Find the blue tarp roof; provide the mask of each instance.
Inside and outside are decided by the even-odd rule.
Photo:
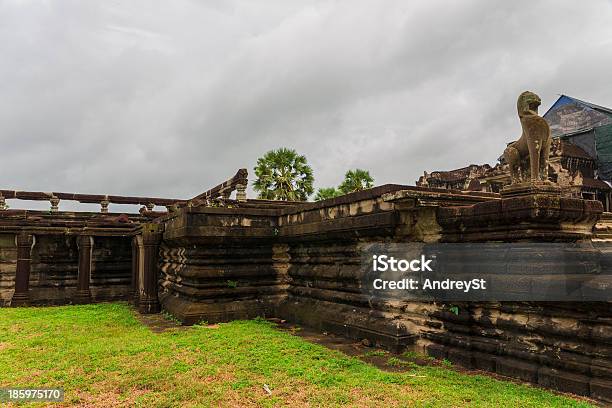
[[[612,180],[612,109],[593,104],[582,100],[562,94],[543,116],[550,125],[553,137],[562,137],[581,148],[597,160],[599,177],[604,180]],[[566,105],[573,105],[565,108]]]
[[[575,103],[579,104],[608,115],[612,116],[612,109],[581,100],[579,99],[562,94],[558,99],[547,111],[543,116],[545,117],[549,112],[555,109],[560,107],[571,103]]]

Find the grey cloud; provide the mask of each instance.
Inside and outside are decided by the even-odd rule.
[[[369,168],[379,184],[393,182],[412,184],[424,170],[448,169],[472,163],[495,162],[505,143],[519,134],[514,105],[518,94],[528,88],[542,95],[545,109],[561,92],[612,107],[612,94],[605,84],[612,61],[612,3],[604,1],[491,2],[487,1],[445,2],[420,1],[258,2],[243,1],[107,2],[58,1],[46,3],[6,0],[0,3],[0,91],[0,139],[3,151],[1,183],[4,188],[189,197],[225,179],[241,166],[252,170],[257,158],[268,150],[282,146],[291,147],[306,155],[314,169],[317,186],[338,185],[348,167]]]

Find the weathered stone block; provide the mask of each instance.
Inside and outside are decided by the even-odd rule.
[[[477,369],[491,372],[495,372],[496,366],[496,356],[491,354],[476,352],[472,352],[472,356],[473,368]]]
[[[536,383],[538,379],[538,365],[504,357],[498,357],[496,360],[496,371],[498,374],[519,379],[524,381]]]
[[[589,386],[590,378],[586,376],[577,374],[573,374],[546,367],[541,367],[538,372],[538,384],[550,388],[564,392],[568,392],[580,395],[590,395],[590,390]]]
[[[437,344],[431,344],[426,346],[426,351],[429,356],[439,359],[445,359],[448,357],[447,348],[444,346]]]
[[[447,359],[453,363],[469,369],[473,367],[473,357],[472,352],[465,349],[449,348],[447,351]]]
[[[593,379],[590,383],[590,395],[594,398],[610,403],[612,403],[612,381],[608,380],[597,379]]]

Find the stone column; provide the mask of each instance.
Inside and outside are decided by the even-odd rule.
[[[28,305],[30,300],[29,293],[29,284],[31,260],[31,252],[35,242],[35,238],[32,234],[21,232],[16,235],[17,255],[17,260],[15,280],[15,291],[12,298],[11,305],[14,306],[19,306]]]
[[[49,201],[51,205],[50,210],[51,213],[55,213],[59,212],[59,206],[60,200],[58,197],[54,196],[52,196]]]
[[[246,202],[247,200],[246,189],[246,185],[244,184],[237,184],[236,187],[236,200],[239,202]]]
[[[100,202],[101,208],[101,213],[107,213],[109,212],[108,209],[110,203],[108,199],[105,199]]]
[[[74,301],[75,304],[83,304],[91,302],[90,282],[92,262],[93,242],[93,237],[85,235],[78,236],[79,260],[78,269],[77,290],[75,294]]]
[[[159,271],[158,265],[159,247],[162,237],[163,229],[163,225],[152,223],[147,223],[142,225],[142,244],[143,248],[142,267],[142,275],[139,283],[140,287],[139,312],[145,314],[158,313],[160,310],[160,305],[158,297]]]
[[[135,306],[139,306],[140,292],[140,285],[139,280],[141,275],[140,271],[142,263],[141,264],[142,252],[143,249],[142,244],[142,236],[139,235],[132,237],[132,273],[131,296],[131,300]]]

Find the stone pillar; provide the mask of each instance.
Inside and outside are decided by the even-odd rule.
[[[51,205],[50,210],[51,213],[55,213],[59,212],[59,206],[60,200],[58,197],[54,196],[52,196],[49,201]]]
[[[101,208],[101,213],[108,213],[108,208],[110,203],[108,199],[105,199],[100,202]]]
[[[159,271],[158,267],[159,247],[162,237],[163,229],[163,225],[152,223],[146,223],[142,225],[142,244],[143,248],[142,265],[142,275],[139,284],[140,288],[139,313],[146,314],[157,313],[161,310],[158,296]]]
[[[236,200],[239,202],[246,202],[247,200],[246,189],[246,185],[244,184],[237,184],[236,187]]]
[[[14,306],[21,306],[29,304],[29,284],[31,260],[31,252],[35,242],[35,237],[31,234],[23,232],[16,235],[17,255],[17,260],[15,280],[15,291],[12,298],[11,305]]]
[[[143,253],[142,236],[139,235],[132,237],[132,273],[131,296],[131,300],[135,306],[139,306],[140,294],[140,285],[139,281],[141,273],[141,267],[142,263],[141,261]]]
[[[91,302],[90,282],[92,262],[93,242],[93,237],[85,235],[78,236],[79,258],[78,270],[77,289],[74,299],[74,304],[83,304]]]

